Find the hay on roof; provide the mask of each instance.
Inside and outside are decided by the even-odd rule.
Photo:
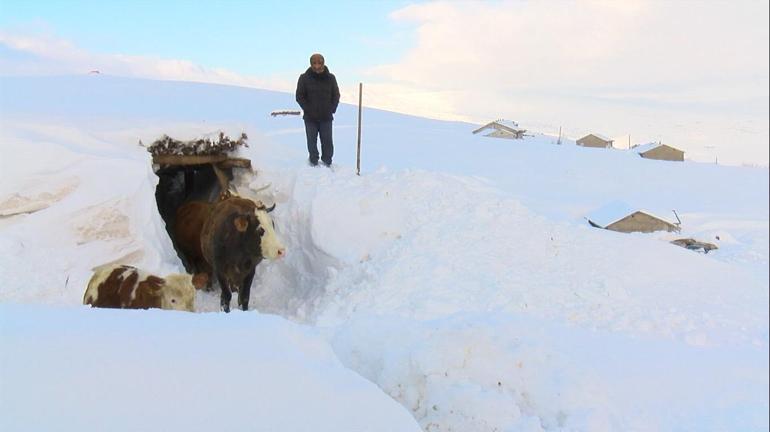
[[[210,138],[203,138],[187,141],[178,140],[165,135],[155,141],[146,148],[154,156],[172,155],[181,156],[198,156],[225,155],[234,151],[241,146],[248,147],[246,134],[242,133],[238,139],[234,140],[221,131],[215,141]]]

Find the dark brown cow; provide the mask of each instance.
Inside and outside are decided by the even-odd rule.
[[[205,274],[207,282],[206,288],[211,288],[211,267],[205,259],[201,249],[201,233],[204,225],[214,207],[214,204],[202,201],[191,201],[180,206],[176,213],[174,228],[174,236],[176,245],[187,261],[188,271],[195,274]]]
[[[188,311],[194,311],[195,288],[192,276],[185,274],[171,274],[163,278],[143,272],[132,266],[114,264],[97,269],[90,280],[83,298],[83,303],[92,307],[107,308],[142,309],[155,308]],[[195,284],[203,283],[201,279],[195,277]]]
[[[238,303],[242,310],[248,310],[249,295],[256,268],[263,258],[275,259],[285,255],[285,249],[275,234],[273,223],[268,213],[274,209],[275,205],[268,209],[260,202],[256,203],[250,200],[237,197],[230,197],[214,204],[210,214],[203,227],[201,235],[201,249],[204,257],[210,265],[221,289],[221,307],[225,312],[229,312],[232,291],[238,291]]]

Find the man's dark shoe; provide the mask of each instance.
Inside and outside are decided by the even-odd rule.
[[[326,167],[331,167],[331,162],[322,161],[322,164]]]
[[[318,161],[309,160],[308,163],[309,165],[314,167],[317,166],[318,166]]]

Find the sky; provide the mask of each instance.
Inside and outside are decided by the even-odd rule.
[[[616,146],[658,141],[684,149],[691,160],[767,166],[769,134],[768,2],[759,0],[719,1],[669,1],[647,0],[609,1],[480,1],[476,2],[342,1],[319,2],[155,1],[41,1],[1,0],[0,13],[0,73],[11,75],[86,73],[94,69],[106,74],[146,78],[211,82],[292,92],[312,53],[321,52],[340,83],[344,102],[357,102],[358,83],[364,83],[364,105],[432,118],[483,123],[499,118],[512,119],[533,130],[576,137],[593,132],[616,138]]]

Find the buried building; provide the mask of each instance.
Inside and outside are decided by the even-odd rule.
[[[613,140],[600,134],[596,133],[591,133],[581,138],[576,141],[576,145],[584,147],[599,148],[613,148]]]
[[[661,143],[660,142],[656,143],[653,142],[632,147],[631,150],[637,153],[641,157],[647,159],[674,161],[684,161],[684,151],[675,148]]]
[[[659,231],[680,232],[679,222],[673,222],[665,219],[645,210],[635,210],[623,202],[613,202],[598,209],[586,217],[591,226],[625,233],[638,232],[647,233]]]
[[[489,130],[490,132],[485,134],[486,137],[506,138],[511,139],[523,139],[526,129],[520,128],[517,122],[502,119],[498,119],[480,127],[471,133],[476,134]]]

